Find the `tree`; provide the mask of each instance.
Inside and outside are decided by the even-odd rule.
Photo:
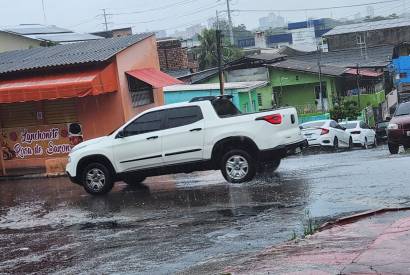
[[[243,24],[241,24],[237,26],[233,26],[233,33],[234,37],[235,45],[238,45],[238,40],[254,37],[254,33],[251,31],[247,30],[246,26]],[[225,36],[225,37],[228,43],[229,41],[229,23],[225,20],[220,20],[219,23],[214,23],[213,26],[214,30],[219,28]]]
[[[331,117],[332,119],[337,121],[341,119],[357,119],[357,118],[360,114],[360,110],[356,101],[346,101],[344,102],[343,102],[339,105],[334,106],[334,107],[330,112]]]
[[[201,70],[217,66],[218,62],[217,52],[216,31],[215,29],[205,29],[198,37],[200,44],[198,51],[199,66]],[[239,58],[243,56],[242,50],[233,46],[229,44],[225,37],[224,41],[223,50],[222,55],[223,53],[223,62],[228,62]]]

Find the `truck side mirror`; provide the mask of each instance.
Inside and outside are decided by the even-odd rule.
[[[117,134],[115,138],[117,139],[126,137],[126,134],[124,130],[120,130]]]

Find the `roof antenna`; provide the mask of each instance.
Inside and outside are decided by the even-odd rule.
[[[45,7],[45,4],[44,0],[42,0],[42,4],[43,16],[44,24],[47,25],[47,19]]]

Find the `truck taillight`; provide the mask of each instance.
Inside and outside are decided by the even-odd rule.
[[[321,128],[321,135],[325,135],[329,133],[329,129],[323,128]]]
[[[263,120],[272,124],[277,125],[282,123],[282,115],[280,114],[272,114],[274,115],[269,115],[257,118],[255,119],[258,120]]]

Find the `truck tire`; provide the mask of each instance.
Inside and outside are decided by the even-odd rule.
[[[257,171],[260,173],[272,173],[276,171],[280,165],[281,163],[281,158],[277,158],[271,162],[263,163],[260,164],[260,169]]]
[[[388,147],[391,154],[398,154],[399,150],[399,145],[391,143],[388,143]]]
[[[103,164],[96,162],[95,163],[91,163],[86,166],[82,173],[81,182],[86,192],[93,195],[102,195],[110,192],[114,185],[113,176],[109,169]]]
[[[140,176],[142,175],[133,174],[135,175],[128,175],[123,178],[123,180],[127,185],[132,186],[138,186],[142,185],[142,182],[147,178],[144,176]]]
[[[240,183],[247,182],[253,179],[256,173],[256,162],[249,153],[244,150],[240,149],[232,149],[225,153],[222,158],[221,162],[221,166],[220,168],[223,175],[226,180],[231,183]]]

